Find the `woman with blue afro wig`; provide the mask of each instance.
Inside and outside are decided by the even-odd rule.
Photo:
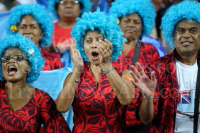
[[[130,104],[135,95],[131,93],[133,88],[134,89],[131,82],[125,78],[128,77],[132,77],[128,70],[123,70],[122,64],[127,63],[123,60],[112,65],[112,61],[117,60],[119,56],[121,56],[123,44],[126,40],[122,36],[123,34],[119,26],[116,21],[116,18],[111,16],[106,16],[104,13],[97,10],[97,12],[84,13],[82,17],[76,20],[78,21],[72,29],[72,35],[74,39],[71,46],[72,60],[74,64],[74,71],[68,75],[65,81],[63,89],[58,98],[57,103],[57,107],[59,111],[64,112],[68,111],[70,108],[70,106],[73,106],[74,116],[74,132],[78,133],[83,132],[101,132],[110,133],[115,132],[122,133],[126,132],[125,119],[126,105]],[[122,91],[126,93],[121,94]],[[74,97],[75,92],[76,96]]]
[[[90,1],[91,0],[49,0],[48,3],[48,8],[49,10],[56,19],[58,19],[58,20],[55,24],[55,29],[53,39],[53,45],[56,51],[57,52],[62,56],[64,52],[69,53],[68,49],[71,43],[72,36],[71,38],[70,32],[72,31],[72,27],[77,23],[76,19],[81,16],[84,12],[88,12],[91,10],[92,4]]]
[[[115,0],[117,1],[113,2],[110,11],[110,15],[115,15],[118,19],[119,24],[121,28],[124,33],[124,37],[129,41],[124,43],[124,49],[122,55],[119,59],[126,59],[129,63],[130,64],[136,64],[136,62],[138,62],[142,64],[145,64],[151,61],[155,60],[160,57],[158,51],[158,49],[151,44],[143,42],[141,42],[142,37],[145,36],[149,36],[153,29],[155,25],[155,21],[156,13],[154,6],[154,4],[149,0]],[[139,120],[136,117],[135,105],[139,105],[141,104],[135,102],[140,100],[134,100],[131,105],[128,106],[126,118],[127,131],[130,132],[136,131],[141,132],[147,132],[149,127],[145,125]],[[138,94],[142,95],[142,92]],[[140,90],[135,89],[139,92]]]
[[[54,31],[54,27],[53,22],[51,18],[48,14],[48,13],[43,6],[36,4],[27,4],[25,5],[20,5],[15,7],[12,11],[8,22],[7,33],[8,34],[12,35],[18,33],[20,33],[25,36],[31,38],[32,41],[41,48],[41,50],[42,54],[46,61],[45,65],[44,70],[52,70],[62,68],[62,63],[58,54],[54,53],[51,53],[43,48],[52,44],[52,35]]]
[[[0,96],[1,98],[1,106],[0,121],[4,121],[4,123],[0,125],[0,132],[32,132],[34,133],[39,132],[42,123],[46,132],[62,132],[66,132],[70,133],[68,126],[62,115],[56,108],[56,104],[49,95],[45,92],[36,88],[32,87],[30,84],[34,82],[38,77],[44,66],[45,61],[40,52],[40,49],[29,39],[20,34],[14,34],[16,35],[11,35],[0,41],[0,55],[1,59],[0,64],[0,74],[1,80],[5,80],[6,84],[5,87],[1,88]],[[9,119],[4,120],[8,117]]]

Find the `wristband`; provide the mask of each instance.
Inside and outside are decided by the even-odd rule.
[[[102,69],[103,73],[106,74],[114,70],[115,68],[113,65],[110,69],[106,70]]]

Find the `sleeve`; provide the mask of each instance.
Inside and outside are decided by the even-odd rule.
[[[68,125],[65,120],[61,113],[57,110],[56,105],[52,98],[46,93],[45,93],[41,99],[40,110],[39,108],[40,112],[39,111],[40,115],[41,116],[43,121],[44,129],[46,132],[47,133],[71,133],[70,129],[69,129]]]

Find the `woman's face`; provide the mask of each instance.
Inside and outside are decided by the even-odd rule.
[[[124,33],[124,37],[129,41],[135,40],[137,39],[138,41],[139,36],[142,35],[142,22],[141,17],[136,13],[132,13],[134,14],[131,14],[125,17],[122,17],[120,22],[120,26],[122,30]]]
[[[10,48],[6,49],[2,56],[1,63],[2,61],[2,73],[4,77],[7,82],[11,82],[14,83],[20,81],[26,81],[26,78],[27,74],[30,70],[30,66],[26,56],[23,51],[15,47]]]
[[[40,26],[36,20],[30,15],[27,15],[23,17],[22,18],[19,24],[18,25],[18,32],[27,37],[30,37],[33,42],[38,45],[39,45],[40,40],[42,40],[42,32],[40,28]]]
[[[80,16],[81,12],[80,4],[79,4],[78,0],[60,0],[60,2],[58,6],[58,14],[61,20],[64,19],[68,18],[69,19],[73,18],[74,19],[78,18]]]
[[[99,50],[98,47],[97,41],[102,40],[104,40],[104,38],[103,34],[102,34],[97,31],[88,31],[84,39],[84,48],[86,55],[90,61],[91,63],[91,64],[95,65],[99,65],[100,64],[100,60],[102,57],[102,55],[101,55]]]

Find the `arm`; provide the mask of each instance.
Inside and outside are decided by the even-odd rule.
[[[139,111],[139,116],[141,120],[144,124],[146,124],[152,121],[154,116],[154,92],[156,88],[156,78],[154,72],[151,73],[151,80],[144,72],[144,71],[139,63],[137,63],[138,67],[139,70],[138,70],[133,66],[132,65],[132,70],[131,74],[132,74],[135,80],[132,80],[133,84],[140,89],[141,92],[144,97],[144,98],[140,106]]]
[[[106,74],[111,85],[119,101],[122,105],[127,105],[131,103],[135,93],[134,92],[134,86],[130,81],[126,79],[126,76],[132,77],[129,70],[125,70],[121,77],[117,71],[115,70],[112,71]],[[110,60],[110,56],[112,55],[112,46],[111,42],[106,39],[104,40],[106,41],[99,41],[99,52],[100,50],[102,57],[103,55],[103,61],[102,59],[100,67],[105,70],[108,70],[112,68],[112,64]],[[106,53],[103,51],[106,49],[108,49]]]
[[[74,80],[79,80],[80,78],[81,73],[83,65],[83,59],[81,57],[79,52],[76,48],[76,43],[74,39],[73,42],[71,46],[70,45],[72,54],[72,60],[74,64],[74,71],[70,74],[68,76],[65,80],[64,84],[64,88],[63,89],[59,95],[57,101],[56,99],[57,109],[61,112],[67,112],[72,104],[74,99],[74,95],[76,90],[76,88],[78,84],[79,83]]]
[[[65,120],[61,113],[56,109],[56,105],[52,98],[46,93],[41,99],[41,103],[42,102],[40,106],[40,116],[42,117],[43,121],[44,129],[46,132],[47,133],[61,133],[65,132],[67,133],[71,133],[70,129],[69,129],[68,125]]]

